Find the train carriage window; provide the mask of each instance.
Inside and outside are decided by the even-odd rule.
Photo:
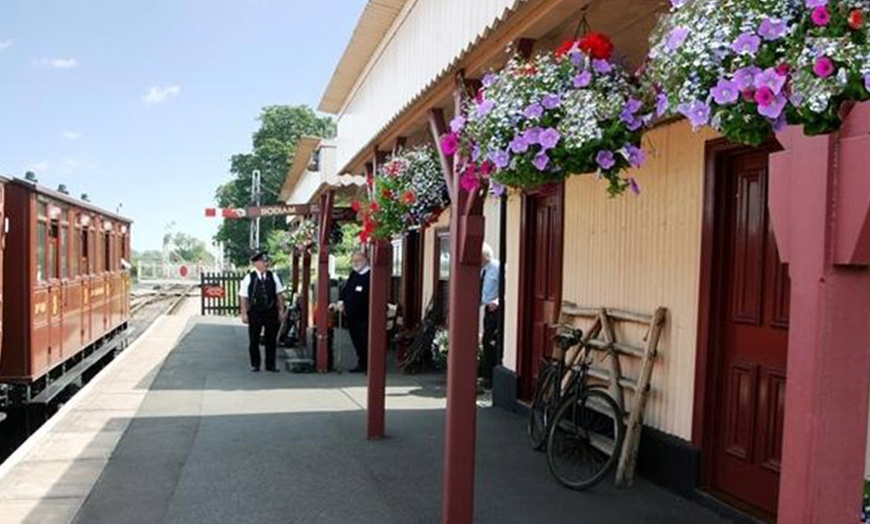
[[[68,267],[69,250],[68,233],[68,224],[63,224],[60,229],[60,247],[59,251],[60,271],[60,278],[65,279],[69,278]]]
[[[46,250],[47,236],[46,231],[47,227],[45,221],[39,221],[37,225],[36,265],[37,273],[37,281],[41,282],[46,279]]]
[[[81,275],[81,254],[82,244],[80,240],[81,236],[81,228],[77,226],[73,229],[72,250],[73,250],[71,263],[72,262],[71,274],[73,277],[77,277]]]
[[[104,234],[104,260],[103,271],[112,271],[111,254],[111,236],[108,232]]]
[[[49,279],[54,279],[58,278],[59,270],[58,244],[59,228],[58,223],[53,221],[49,229],[48,254],[48,261],[47,266]]]

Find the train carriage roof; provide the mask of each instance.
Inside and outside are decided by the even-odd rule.
[[[33,192],[68,204],[72,206],[90,211],[118,222],[129,224],[133,223],[132,219],[111,212],[87,202],[29,181],[17,178],[10,179],[4,179],[0,176],[0,181],[13,184],[24,187]]]

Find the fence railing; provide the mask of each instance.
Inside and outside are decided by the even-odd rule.
[[[202,315],[217,315],[230,316],[239,314],[239,290],[241,282],[247,272],[205,272],[201,274],[201,311]]]

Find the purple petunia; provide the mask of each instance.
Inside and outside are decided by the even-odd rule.
[[[534,158],[532,162],[535,167],[540,171],[544,171],[549,164],[550,159],[546,152],[540,151]]]
[[[501,170],[505,168],[509,165],[510,161],[510,156],[508,152],[503,150],[497,150],[489,153],[488,157],[493,163],[497,169]]]
[[[786,97],[780,94],[775,96],[769,103],[765,105],[759,104],[758,109],[759,114],[773,120],[780,118],[786,105],[787,101]]]
[[[761,40],[756,34],[746,32],[742,34],[733,42],[732,47],[733,51],[742,55],[746,54],[751,55],[755,55],[758,51],[761,42]]]
[[[540,118],[543,114],[544,109],[541,104],[537,103],[533,103],[526,108],[523,113],[525,117],[531,119],[535,119]]]
[[[764,40],[773,41],[781,38],[786,34],[787,28],[785,21],[779,18],[765,18],[761,23],[758,29],[758,33]]]
[[[543,130],[539,127],[533,127],[526,130],[523,134],[524,139],[528,142],[529,145],[540,144],[540,135]]]
[[[541,104],[544,108],[549,110],[554,109],[560,106],[562,101],[560,96],[556,94],[545,94],[542,100]]]
[[[597,153],[596,157],[596,161],[600,168],[604,170],[608,170],[614,167],[616,162],[615,157],[613,152],[608,150],[602,150]]]
[[[754,82],[754,87],[759,90],[763,87],[768,87],[773,93],[778,95],[782,90],[786,82],[786,77],[778,73],[775,68],[768,68],[756,76]]]
[[[786,115],[784,112],[773,122],[772,127],[774,132],[778,132],[783,130],[787,125],[787,120]]]
[[[559,131],[554,128],[548,128],[541,132],[539,136],[539,142],[543,150],[547,150],[552,149],[557,145],[561,137]]]
[[[817,59],[813,67],[813,70],[816,75],[821,78],[827,78],[831,76],[835,71],[835,67],[833,62],[829,57],[822,56]]]
[[[864,77],[864,84],[865,88],[869,93],[870,91],[870,74],[869,74]]]
[[[670,30],[666,41],[665,48],[669,51],[674,51],[681,47],[689,36],[689,31],[688,27],[678,26]]]
[[[828,0],[806,0],[806,6],[810,8],[825,6],[828,4]]]
[[[639,185],[637,181],[634,177],[630,177],[628,181],[629,183],[629,187],[633,194],[638,195],[640,194],[640,189]]]
[[[476,115],[478,118],[482,118],[489,114],[495,106],[494,102],[490,100],[485,100],[480,102],[476,109]]]
[[[715,102],[720,105],[729,105],[735,103],[739,96],[740,91],[738,88],[737,83],[723,78],[718,81],[717,85],[711,89],[711,94]]]
[[[679,8],[683,6],[685,4],[687,0],[671,0],[671,6],[674,8]]]
[[[497,79],[497,75],[493,73],[488,73],[483,77],[482,82],[483,87],[488,87],[495,83]]]
[[[457,133],[461,132],[464,127],[466,123],[466,119],[461,116],[456,116],[450,123],[450,128],[452,132]]]
[[[670,104],[667,95],[663,93],[659,93],[656,97],[656,116],[660,117],[666,113],[668,109]]]
[[[578,89],[584,88],[590,85],[592,79],[592,75],[590,71],[585,71],[575,76],[574,81],[574,87]]]
[[[623,110],[624,114],[628,114],[633,115],[642,108],[642,103],[640,100],[633,98],[629,98]]]
[[[741,91],[755,86],[755,79],[762,71],[759,67],[753,66],[749,66],[738,69],[734,72],[733,79],[737,86]]]
[[[529,143],[523,135],[518,135],[510,142],[510,148],[513,153],[525,153],[529,148]]]
[[[643,165],[646,159],[646,155],[644,151],[640,148],[632,144],[627,144],[624,149],[625,156],[629,162],[631,166],[635,167],[639,167]]]
[[[490,191],[493,196],[499,197],[503,196],[506,192],[506,187],[503,185],[495,181],[490,181]]]
[[[476,143],[473,147],[471,156],[473,161],[476,162],[480,159],[482,155],[482,151],[480,145]]]
[[[710,118],[711,110],[709,105],[701,101],[695,101],[689,104],[683,104],[679,109],[680,113],[688,118],[692,126],[696,129],[708,123]]]
[[[600,59],[592,59],[592,66],[595,71],[600,74],[604,74],[609,73],[613,70],[613,66],[608,60]]]

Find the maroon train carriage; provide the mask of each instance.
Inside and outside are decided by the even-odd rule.
[[[47,403],[87,370],[124,344],[130,312],[130,274],[122,268],[121,259],[130,260],[130,220],[98,208],[86,202],[26,181],[14,179],[5,183],[5,256],[2,261],[3,274],[2,349],[0,356],[0,383],[6,384],[11,402],[17,404]]]

